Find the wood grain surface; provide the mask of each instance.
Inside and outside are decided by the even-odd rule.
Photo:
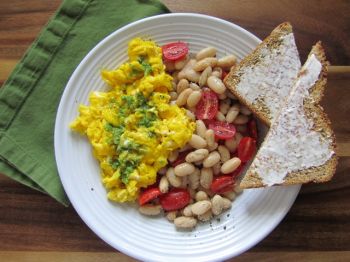
[[[250,1],[229,0],[211,1],[195,0],[191,1],[181,0],[163,0],[172,12],[194,12],[207,14],[219,17],[235,23],[247,29],[262,39],[280,22],[289,21],[293,24],[300,53],[303,61],[312,46],[318,39],[323,41],[329,59],[333,65],[330,69],[329,83],[322,103],[332,122],[336,135],[338,147],[339,165],[334,179],[329,183],[304,186],[290,211],[280,225],[268,236],[253,248],[232,261],[350,261],[350,181],[349,177],[350,163],[350,22],[350,2],[345,0],[277,1],[262,1],[258,0]],[[0,261],[136,261],[114,250],[97,237],[82,221],[72,207],[65,208],[47,196],[24,186],[0,174]],[[61,2],[57,0],[0,0],[0,85],[4,82],[16,64]]]

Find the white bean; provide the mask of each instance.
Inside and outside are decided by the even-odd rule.
[[[229,209],[232,205],[232,202],[227,198],[223,197],[222,200],[223,206],[223,210]]]
[[[219,195],[213,195],[215,196],[211,199],[212,207],[212,211],[214,215],[218,215],[222,213],[223,209],[223,200],[221,196]]]
[[[207,57],[214,57],[216,56],[216,52],[217,52],[215,48],[213,47],[207,47],[201,50],[196,54],[196,58],[197,60],[201,60]]]
[[[240,165],[241,164],[241,160],[237,157],[233,157],[225,162],[224,163],[221,167],[221,172],[224,174],[228,174],[232,172],[237,169]]]
[[[226,146],[222,145],[221,145],[219,146],[218,147],[218,151],[220,154],[220,159],[222,163],[223,161],[223,163],[229,160],[230,158],[230,152]]]
[[[186,110],[186,113],[187,117],[193,121],[197,120],[196,119],[195,115],[194,114],[191,110]]]
[[[230,108],[230,101],[227,100],[229,99],[224,99],[226,100],[220,101],[220,103],[219,108],[220,112],[224,114],[225,115],[227,114]]]
[[[196,123],[196,134],[202,137],[203,138],[205,138],[205,134],[207,130],[207,129],[203,121],[201,120],[197,120]]]
[[[177,99],[178,95],[177,96],[177,92],[169,92],[170,97],[172,101]]]
[[[199,82],[200,74],[201,73],[194,71],[196,70],[190,69],[189,69],[185,72],[186,76],[186,77],[189,81],[197,83]]]
[[[201,200],[203,201],[199,201],[193,204],[192,203],[191,210],[192,208],[192,213],[196,215],[201,215],[205,213],[206,212],[211,209],[212,205],[211,201],[207,200]]]
[[[222,78],[222,74],[223,72],[222,68],[218,67],[214,67],[212,71],[212,74],[210,75],[215,76],[221,79]]]
[[[242,136],[238,131],[235,136],[233,138],[226,140],[225,141],[225,145],[229,150],[231,152],[235,152],[242,137]]]
[[[223,57],[219,59],[218,60],[217,66],[227,69],[231,67],[236,64],[237,60],[237,58],[233,55],[229,55],[224,57]]]
[[[197,189],[200,183],[200,171],[197,167],[195,170],[195,171],[188,176],[189,180],[189,185],[191,189]]]
[[[163,193],[167,193],[169,188],[169,182],[166,176],[162,176],[159,183],[159,190]]]
[[[217,58],[212,57],[208,57],[198,61],[193,67],[194,70],[198,72],[198,71],[202,71],[206,69],[206,68],[210,66],[210,67],[214,67],[217,63]]]
[[[188,62],[188,56],[187,56],[182,59],[175,61],[174,66],[175,69],[178,70],[182,70]]]
[[[219,162],[217,163],[212,167],[213,173],[214,175],[218,175],[221,174],[221,163]]]
[[[188,96],[187,101],[187,105],[190,107],[195,107],[200,100],[201,99],[201,95],[202,95],[201,91],[194,91]]]
[[[233,123],[234,119],[235,120],[239,113],[240,108],[239,104],[234,104],[236,105],[231,106],[228,111],[226,117],[226,121],[229,123]]]
[[[236,184],[234,187],[234,190],[236,194],[240,194],[244,191],[243,190],[239,185],[240,184]]]
[[[179,152],[178,150],[175,150],[171,152],[168,157],[169,162],[173,163],[171,162],[173,162],[178,158]]]
[[[176,101],[176,104],[179,106],[184,106],[186,103],[188,98],[193,91],[189,88],[185,89],[185,90],[181,92]]]
[[[213,166],[220,161],[220,154],[216,151],[211,152],[204,160],[203,163],[203,167],[211,167]]]
[[[196,60],[194,59],[190,59],[180,72],[178,73],[177,78],[180,79],[186,78],[186,74],[189,69],[193,70],[193,66],[196,64]]]
[[[230,191],[222,194],[227,198],[232,201],[236,198],[236,193],[234,191]]]
[[[198,191],[195,196],[195,200],[198,201],[207,200],[209,199],[207,194],[205,193],[207,192],[202,191]]]
[[[222,80],[215,76],[209,76],[207,81],[208,87],[214,91],[215,93],[219,94],[223,94],[226,90],[226,88]]]
[[[180,216],[180,217],[175,218],[174,221],[175,226],[179,228],[183,228],[187,229],[195,227],[197,223],[197,220],[195,218],[191,217]]]
[[[166,175],[166,176],[171,186],[176,187],[180,187],[182,183],[182,182],[181,178],[176,176],[174,172],[174,168],[171,167],[167,170]]]
[[[162,209],[161,205],[155,205],[147,204],[139,207],[139,212],[142,214],[150,216],[154,216],[159,215]]]
[[[176,176],[181,177],[186,176],[194,172],[195,170],[195,166],[189,163],[185,162],[178,165],[174,168],[174,172]]]
[[[186,157],[185,160],[190,163],[202,160],[208,156],[209,152],[207,149],[198,149],[194,151],[189,153]]]
[[[206,130],[205,134],[205,138],[206,142],[210,147],[214,145],[215,143],[215,135],[213,130],[211,129],[207,129],[209,130]]]
[[[215,118],[216,118],[216,120],[223,122],[226,120],[225,116],[222,112],[218,111]]]
[[[208,148],[209,152],[211,152],[217,149],[218,145],[218,144],[216,141],[215,143],[209,146],[208,144]]]
[[[192,204],[188,205],[183,209],[183,212],[182,212],[184,216],[188,217],[192,217],[193,215],[192,208]]]
[[[205,148],[207,146],[207,142],[202,137],[195,134],[193,134],[189,142],[188,143],[194,148],[198,149]]]
[[[203,188],[208,189],[209,189],[213,179],[213,172],[211,168],[202,168],[201,171],[200,180],[200,184]]]
[[[185,90],[189,88],[189,83],[187,79],[181,79],[178,83],[176,89],[176,91],[178,95]]]
[[[208,211],[201,215],[198,215],[198,219],[203,222],[209,221],[212,217],[212,212],[213,211],[209,210]]]
[[[249,119],[249,117],[245,115],[241,114],[237,116],[233,122],[235,124],[239,125],[243,125],[247,123],[248,123]]]
[[[240,109],[240,113],[244,114],[242,115],[247,115],[248,116],[252,114],[252,113],[246,106],[242,105]]]
[[[170,221],[174,221],[177,216],[177,211],[171,211],[166,214],[166,218]]]
[[[205,85],[206,85],[208,77],[210,76],[212,72],[212,68],[210,66],[205,69],[204,70],[201,74],[200,78],[199,79],[199,86],[202,87]]]
[[[200,86],[195,83],[190,82],[192,83],[189,84],[189,89],[190,87],[193,91],[197,91],[201,90]]]

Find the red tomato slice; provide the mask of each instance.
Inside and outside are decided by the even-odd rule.
[[[178,60],[186,56],[189,50],[188,46],[186,43],[182,42],[175,42],[167,44],[163,46],[162,47],[162,52],[163,56],[165,59],[173,61]]]
[[[214,130],[215,136],[218,139],[222,139],[226,140],[232,138],[236,134],[236,130],[235,126],[226,122],[217,121],[213,121],[209,123],[209,129],[210,129]]]
[[[162,194],[159,188],[157,187],[151,187],[146,189],[140,194],[139,201],[139,205],[143,205],[155,199]]]
[[[184,207],[189,204],[190,200],[191,199],[190,194],[186,189],[175,188],[165,194],[161,195],[160,199],[160,203],[162,207],[165,211],[171,211],[180,209]]]
[[[256,139],[258,138],[257,125],[255,120],[253,119],[251,119],[248,123],[248,130],[249,134],[252,138]]]
[[[213,119],[216,115],[218,111],[218,98],[215,92],[214,92],[210,90],[202,91],[202,95],[200,100],[196,106],[195,114],[197,118],[202,120],[205,119]]]
[[[247,162],[251,159],[254,154],[256,150],[256,140],[250,137],[243,137],[240,141],[237,151],[238,152],[238,156],[241,160],[243,162]]]
[[[227,192],[232,191],[233,187],[235,181],[233,177],[229,175],[224,175],[222,176],[216,177],[213,181],[210,187],[211,191],[214,193],[223,193]]]
[[[171,163],[171,166],[174,167],[185,162],[185,157],[186,159],[187,154],[191,152],[189,149],[188,151],[180,152],[177,158],[174,162]]]

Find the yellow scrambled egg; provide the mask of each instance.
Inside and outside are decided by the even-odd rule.
[[[167,158],[171,151],[184,146],[191,137],[195,127],[193,122],[187,117],[184,109],[169,104],[170,98],[168,92],[172,90],[172,77],[165,73],[165,66],[163,65],[161,49],[152,41],[147,41],[136,38],[130,41],[128,48],[129,61],[112,71],[102,71],[102,78],[112,89],[107,92],[94,92],[90,94],[90,106],[80,105],[78,118],[71,123],[71,128],[87,136],[92,145],[94,155],[99,161],[102,173],[102,181],[108,192],[108,199],[119,202],[132,201],[136,199],[141,188],[155,183],[158,170],[167,165]]]

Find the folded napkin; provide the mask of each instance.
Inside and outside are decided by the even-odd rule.
[[[59,178],[55,161],[53,144],[55,117],[61,95],[70,76],[83,57],[103,38],[120,27],[133,21],[149,16],[167,12],[167,8],[156,0],[65,0],[18,64],[0,91],[0,172],[32,188],[45,192],[66,206],[69,202],[65,194]]]

